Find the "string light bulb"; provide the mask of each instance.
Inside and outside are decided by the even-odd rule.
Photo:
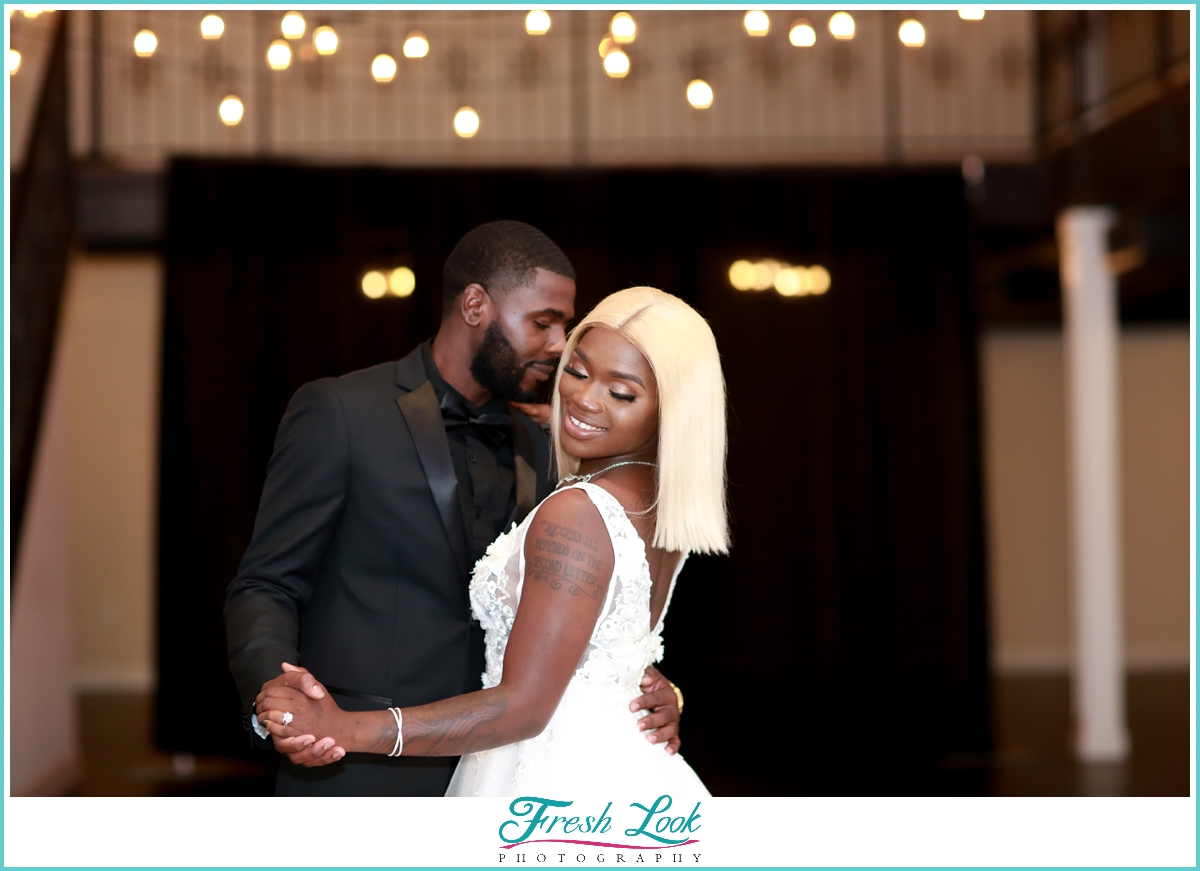
[[[614,48],[604,56],[603,65],[606,74],[612,78],[622,78],[628,75],[630,68],[630,61],[628,55],[622,50],[618,48]]]
[[[388,278],[388,286],[391,293],[396,296],[402,298],[410,296],[415,288],[415,275],[412,269],[406,266],[402,266],[392,270]]]
[[[686,91],[686,96],[689,103],[693,108],[700,109],[706,109],[712,106],[714,96],[712,88],[708,83],[701,79],[695,79],[688,84]]]
[[[465,139],[474,137],[478,131],[480,124],[480,118],[476,111],[470,107],[463,107],[458,110],[454,117],[453,124],[456,134],[460,137]]]
[[[378,299],[383,297],[387,293],[388,287],[388,279],[383,273],[377,270],[371,270],[364,274],[361,280],[360,284],[363,294],[370,299]]]
[[[240,123],[244,115],[244,106],[241,100],[236,96],[231,95],[224,98],[219,105],[218,112],[220,119],[228,126],[235,126]]]
[[[333,54],[337,51],[339,40],[337,35],[333,28],[327,25],[323,25],[314,29],[312,38],[314,47],[319,55],[328,56]]]
[[[831,35],[840,40],[848,40],[854,37],[856,28],[854,19],[848,12],[840,11],[831,16],[828,24]]]
[[[200,29],[202,37],[207,40],[219,39],[223,34],[226,25],[220,15],[210,14],[203,17],[200,23]]]
[[[417,29],[408,34],[403,45],[403,53],[406,58],[423,58],[428,54],[430,46],[427,38],[425,34]]]
[[[14,49],[9,49],[8,54],[8,71],[10,75],[15,75],[18,71],[20,67],[22,58],[20,52]]]
[[[616,48],[616,44],[612,38],[608,36],[601,39],[598,49],[601,59],[607,56],[608,53]]]
[[[762,10],[750,10],[744,15],[743,24],[747,34],[753,37],[764,37],[769,33],[770,27],[770,19],[766,12]]]
[[[147,58],[153,55],[157,47],[158,41],[156,35],[151,31],[147,29],[142,29],[135,35],[133,46],[136,55],[139,57]]]
[[[738,291],[750,291],[754,286],[756,273],[754,264],[746,260],[738,260],[731,265],[728,272],[729,280],[732,286]]]
[[[958,10],[958,15],[960,19],[974,21],[982,20],[985,17],[986,11],[983,7],[967,7]]]
[[[288,68],[292,59],[292,51],[288,43],[282,39],[277,39],[272,42],[268,48],[266,55],[268,66],[274,70],[283,70]]]
[[[373,59],[371,66],[371,74],[375,81],[381,83],[387,83],[393,80],[397,72],[397,64],[394,58],[388,54],[382,52]]]
[[[281,34],[287,39],[293,40],[302,38],[306,29],[306,22],[302,15],[298,12],[288,12],[283,18],[281,22]]]
[[[24,17],[32,19],[37,18],[44,11],[39,7],[32,7],[21,10]]]
[[[802,47],[810,47],[814,45],[816,41],[816,33],[815,29],[810,22],[805,19],[799,19],[792,23],[789,33],[789,41],[793,46]]]
[[[903,21],[899,29],[898,33],[900,41],[906,46],[911,47],[919,47],[924,45],[926,36],[924,27],[916,19],[908,19]]]
[[[525,19],[525,28],[528,35],[543,35],[547,33],[551,26],[551,20],[549,14],[544,10],[537,9],[529,11]]]
[[[615,14],[610,22],[610,33],[616,42],[622,44],[630,44],[636,40],[637,32],[636,22],[630,14],[622,11]]]

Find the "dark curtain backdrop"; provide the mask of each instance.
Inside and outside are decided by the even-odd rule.
[[[220,605],[249,537],[277,422],[299,384],[399,357],[437,329],[441,264],[458,237],[480,222],[509,217],[535,223],[559,243],[577,267],[580,315],[608,292],[636,284],[652,284],[689,300],[711,321],[724,359],[730,402],[730,496],[735,540],[731,557],[693,560],[682,575],[667,627],[664,671],[686,691],[683,752],[718,794],[953,794],[989,744],[975,329],[969,283],[968,232],[961,180],[953,173],[746,171],[515,171],[370,169],[184,160],[170,170],[161,475],[159,742],[170,750],[246,753],[226,661]],[[833,286],[822,298],[733,291],[725,276],[734,259],[768,257],[828,267]],[[364,270],[412,266],[418,287],[408,299],[368,300],[358,288]]]

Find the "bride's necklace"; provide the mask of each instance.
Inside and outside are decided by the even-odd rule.
[[[590,474],[584,475],[574,475],[566,476],[560,480],[558,486],[574,483],[589,483],[591,479],[611,470],[621,466],[634,465],[642,465],[657,468],[656,464],[643,461],[622,461],[610,465]]]

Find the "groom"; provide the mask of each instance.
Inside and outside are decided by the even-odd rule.
[[[317,699],[327,692],[347,711],[418,705],[479,689],[483,667],[483,631],[471,617],[468,590],[470,571],[490,543],[552,491],[549,446],[540,425],[509,403],[536,402],[538,385],[551,377],[565,343],[565,324],[574,316],[574,269],[560,249],[539,230],[516,221],[500,221],[476,227],[455,246],[443,268],[443,318],[435,337],[396,362],[306,384],[295,393],[280,424],[250,545],[228,591],[225,609],[230,665],[251,727],[268,743],[252,715],[254,697],[267,682],[298,686]],[[443,795],[457,759],[346,755],[329,737],[305,736],[273,742],[283,755],[277,781],[279,795]],[[653,740],[677,742],[678,711],[675,692],[658,672],[650,668],[635,706],[652,710],[638,725],[657,730]]]

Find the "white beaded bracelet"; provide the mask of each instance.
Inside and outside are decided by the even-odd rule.
[[[402,722],[401,709],[398,707],[393,707],[388,709],[392,714],[396,722],[397,730],[397,735],[395,745],[392,752],[388,753],[389,757],[397,757],[401,755],[403,743],[402,738]]]

